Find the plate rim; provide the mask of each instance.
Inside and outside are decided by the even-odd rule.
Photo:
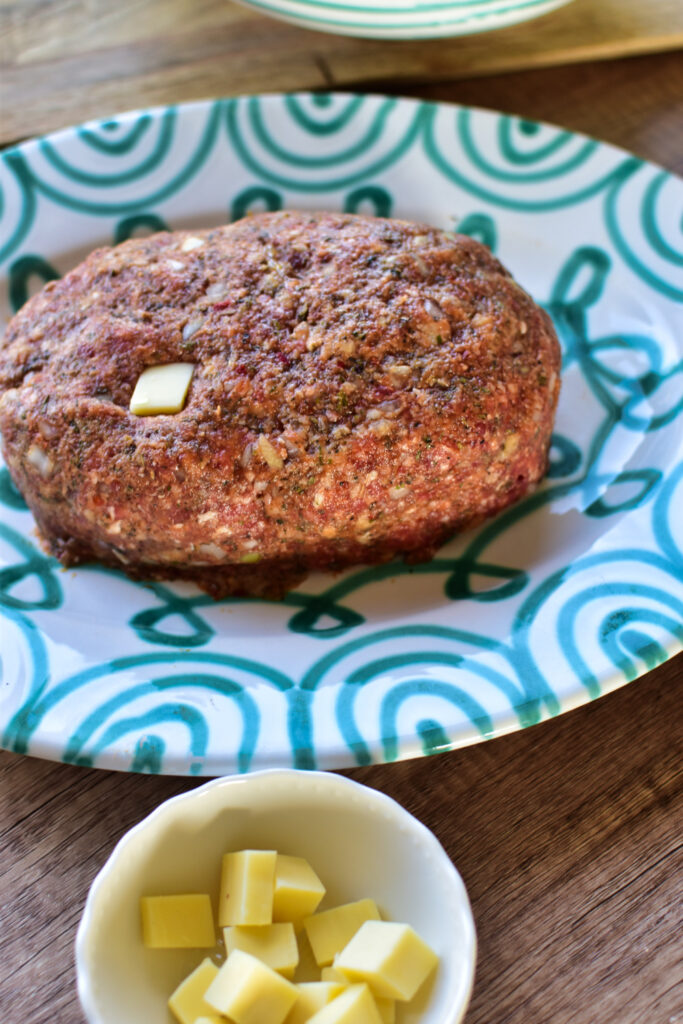
[[[453,38],[484,33],[513,26],[543,16],[569,4],[573,0],[522,0],[500,11],[477,12],[468,17],[454,21],[441,19],[427,23],[421,22],[414,25],[388,27],[383,21],[354,23],[348,20],[325,19],[306,14],[282,9],[279,0],[236,0],[243,6],[264,15],[298,27],[329,34],[351,37],[402,41]]]

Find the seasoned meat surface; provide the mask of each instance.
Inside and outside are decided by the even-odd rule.
[[[0,422],[4,454],[13,479],[34,513],[46,547],[66,564],[96,559],[143,578],[186,577],[215,593],[283,593],[312,570],[383,561],[402,553],[415,560],[428,558],[453,532],[494,514],[529,491],[544,474],[559,386],[560,350],[550,320],[483,245],[469,238],[402,221],[329,213],[284,212],[254,216],[215,230],[158,234],[96,251],[62,280],[50,283],[12,318],[0,352]],[[175,415],[134,416],[128,407],[137,378],[146,367],[173,362],[195,364],[186,406]]]

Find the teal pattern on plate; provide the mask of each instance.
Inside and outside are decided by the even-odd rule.
[[[390,39],[408,39],[446,37],[489,31],[545,14],[569,2],[569,0],[373,0],[367,4],[364,0],[240,0],[244,4],[261,12],[314,30],[350,35]]]
[[[5,318],[40,287],[71,268],[93,247],[152,231],[215,224],[259,210],[327,208],[420,220],[470,234],[491,247],[553,316],[563,347],[563,387],[546,481],[520,504],[444,546],[432,562],[410,567],[401,562],[308,580],[281,603],[235,599],[216,602],[186,584],[134,584],[118,572],[93,565],[66,572],[37,547],[32,518],[3,466],[0,471],[0,736],[7,749],[74,763],[138,771],[213,775],[272,765],[327,768],[434,753],[537,723],[630,681],[683,648],[683,182],[626,153],[560,129],[495,113],[381,97],[321,93],[222,100],[140,112],[77,128],[5,152],[0,159],[0,298]]]

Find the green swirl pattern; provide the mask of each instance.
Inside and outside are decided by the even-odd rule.
[[[139,771],[214,775],[270,765],[326,768],[434,753],[539,722],[636,678],[683,647],[683,182],[627,154],[552,126],[481,111],[359,95],[304,94],[224,100],[136,113],[78,128],[4,152],[0,159],[0,297],[4,317],[97,245],[157,230],[214,224],[259,210],[325,208],[407,217],[470,233],[491,247],[553,316],[563,347],[563,390],[546,480],[534,494],[477,530],[452,540],[431,563],[409,567],[402,562],[309,580],[280,603],[232,599],[217,603],[185,584],[136,585],[116,572],[93,565],[66,573],[36,547],[33,520],[4,467],[0,467],[0,733],[5,748],[73,763]]]

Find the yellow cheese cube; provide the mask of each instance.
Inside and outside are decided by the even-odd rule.
[[[295,974],[295,982],[299,983],[320,981],[320,968],[316,962],[309,942],[305,932],[302,929],[297,935],[297,940],[299,952],[299,962]]]
[[[216,940],[210,897],[206,894],[189,894],[142,897],[140,903],[144,946],[152,948],[213,948]]]
[[[175,990],[168,1001],[168,1006],[180,1024],[194,1024],[199,1016],[207,1017],[211,1024],[220,1024],[220,1020],[213,1007],[204,1000],[204,995],[207,989],[218,973],[218,968],[209,958],[205,958],[202,962]]]
[[[395,1024],[396,1014],[394,999],[383,998],[373,995],[374,1000],[383,1024]],[[351,983],[348,977],[339,970],[335,965],[338,957],[335,957],[332,966],[323,967],[320,973],[321,981],[326,981],[345,986],[349,986]]]
[[[183,410],[195,364],[185,363],[171,363],[150,367],[144,370],[137,381],[129,405],[131,413],[140,416],[167,413],[176,413]]]
[[[323,967],[321,971],[321,980],[331,982],[340,983],[348,986],[350,983],[346,975],[342,974],[333,963],[331,966]]]
[[[299,960],[299,953],[293,925],[288,922],[260,926],[231,926],[224,929],[225,948],[228,955],[235,949],[240,949],[256,957],[272,969],[291,979]]]
[[[225,1024],[226,1018],[221,1015],[213,1015],[212,1017],[208,1017],[204,1016],[196,1018],[193,1024]]]
[[[278,922],[289,921],[297,923],[307,916],[313,914],[325,894],[325,888],[309,863],[303,858],[278,854],[276,863],[275,886],[273,905],[273,920]]]
[[[298,994],[295,986],[250,954],[238,949],[232,952],[220,969],[205,994],[205,999],[214,1009],[227,1016],[237,1024],[282,1024],[295,1002]]]
[[[311,1017],[306,1024],[383,1024],[373,998],[367,985],[363,984],[355,984],[343,990],[341,994]]]
[[[358,901],[323,911],[305,919],[303,923],[318,965],[323,966],[331,964],[336,954],[344,948],[364,922],[371,920],[380,920],[380,914],[374,901],[370,899],[363,899]]]
[[[419,988],[438,963],[438,957],[409,925],[382,921],[367,921],[361,927],[340,954],[334,966],[353,982],[367,982],[374,994],[382,997],[407,1001],[413,998]]]
[[[396,1018],[396,1005],[395,1000],[377,996],[373,996],[376,1006],[383,1024],[395,1024]]]
[[[222,871],[219,904],[219,925],[264,925],[272,923],[272,914],[275,871],[277,856],[276,851],[243,850],[239,852],[224,854],[222,861]]]
[[[345,986],[338,984],[322,982],[297,983],[298,997],[296,1003],[285,1020],[285,1024],[306,1024],[315,1013],[341,994]]]
[[[394,999],[382,998],[372,994],[383,1024],[395,1024],[396,1014]],[[321,981],[326,981],[347,986],[351,984],[350,979],[335,966],[338,958],[338,955],[333,962],[332,966],[322,968],[320,973]]]

